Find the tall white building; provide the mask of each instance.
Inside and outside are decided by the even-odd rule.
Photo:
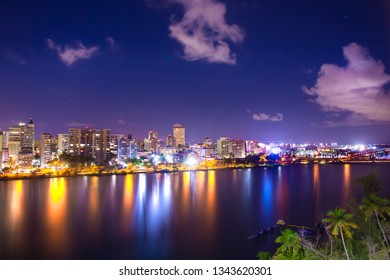
[[[8,134],[8,146],[9,156],[15,159],[15,160],[19,160],[19,165],[22,167],[28,167],[32,165],[32,161],[34,150],[34,146],[35,126],[31,118],[28,124],[20,123],[16,126],[10,127]]]
[[[218,140],[217,141],[217,151],[218,157],[222,159],[224,158],[228,158],[229,156],[228,144],[230,140],[230,138],[226,137],[222,137]]]
[[[48,166],[48,162],[52,159],[51,147],[52,141],[52,136],[48,133],[41,133],[40,144],[40,166],[44,168]]]
[[[70,151],[69,150],[69,134],[58,134],[58,150],[62,152],[61,153]]]

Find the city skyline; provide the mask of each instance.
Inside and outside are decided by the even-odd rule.
[[[172,125],[178,122],[186,128],[186,139],[198,141],[207,136],[213,139],[226,136],[238,139],[265,139],[288,142],[390,143],[389,53],[390,39],[387,30],[389,4],[385,1],[370,3],[366,1],[302,1],[280,5],[272,1],[170,0],[138,0],[101,3],[89,1],[69,1],[65,3],[46,1],[37,3],[0,1],[0,75],[2,79],[0,86],[0,129],[4,130],[31,117],[35,120],[36,136],[45,131],[54,135],[66,132],[72,127],[110,128],[115,133],[133,134],[137,138],[144,138],[150,130],[157,130],[162,139],[172,133]]]

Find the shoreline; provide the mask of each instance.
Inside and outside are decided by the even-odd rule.
[[[204,168],[194,168],[171,170],[166,169],[156,170],[144,170],[130,171],[125,169],[121,170],[117,170],[111,171],[107,170],[103,170],[88,172],[75,170],[59,171],[55,171],[48,173],[44,174],[24,173],[8,173],[0,174],[0,181],[23,180],[34,179],[55,178],[68,177],[91,176],[108,176],[117,175],[140,174],[163,173],[171,173],[193,171],[213,171],[218,170],[241,169],[248,169],[266,167],[274,168],[275,167],[295,165],[317,165],[340,164],[368,164],[372,165],[379,164],[386,164],[390,165],[390,160],[386,160],[382,161],[359,161],[337,162],[317,163],[319,162],[297,163],[288,163],[284,164],[274,163],[267,163],[249,166],[244,164],[235,166],[227,166]]]

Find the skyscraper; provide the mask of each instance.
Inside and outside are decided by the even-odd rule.
[[[223,159],[224,158],[228,158],[229,156],[228,144],[230,140],[228,137],[222,137],[218,140],[217,141],[217,153],[219,157],[219,158]]]
[[[34,151],[34,143],[35,127],[31,118],[27,125],[24,123],[20,123],[16,126],[10,127],[8,134],[8,144],[9,156],[17,160],[23,159],[19,164],[24,167],[27,167],[31,165]]]
[[[40,144],[40,166],[43,167],[43,168],[48,166],[48,163],[51,159],[52,154],[51,153],[52,136],[48,133],[41,133]]]
[[[230,140],[228,143],[228,151],[229,157],[240,158],[245,158],[246,152],[246,145],[245,141],[241,140]]]
[[[58,150],[62,152],[68,152],[69,150],[69,134],[58,134]]]
[[[176,141],[176,147],[182,147],[184,148],[186,143],[185,142],[185,128],[180,124],[175,124],[173,127],[173,136],[175,137]]]
[[[109,141],[110,129],[100,129],[78,128],[70,128],[69,131],[69,153],[72,155],[82,156],[82,157],[95,159],[98,163],[102,163],[107,157],[110,153],[110,145]]]

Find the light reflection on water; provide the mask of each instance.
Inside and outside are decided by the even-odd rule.
[[[332,208],[345,205],[349,198],[356,194],[356,188],[352,187],[357,177],[368,173],[373,168],[362,165],[308,165],[264,169],[230,170],[145,174],[118,176],[56,178],[35,180],[0,181],[0,258],[35,259],[68,258],[105,259],[250,259],[255,258],[257,251],[274,248],[273,241],[266,240],[247,241],[246,237],[260,230],[274,225],[279,218],[289,223],[313,226],[320,215]],[[384,186],[389,186],[388,166],[374,166]],[[384,193],[390,194],[388,187]]]
[[[49,190],[47,198],[47,208],[46,212],[47,216],[44,221],[46,222],[46,227],[44,232],[48,243],[47,249],[51,252],[56,252],[66,250],[66,244],[67,234],[68,228],[66,223],[67,221],[66,217],[67,213],[66,208],[67,196],[66,194],[67,190],[64,178],[52,178],[49,182]]]

